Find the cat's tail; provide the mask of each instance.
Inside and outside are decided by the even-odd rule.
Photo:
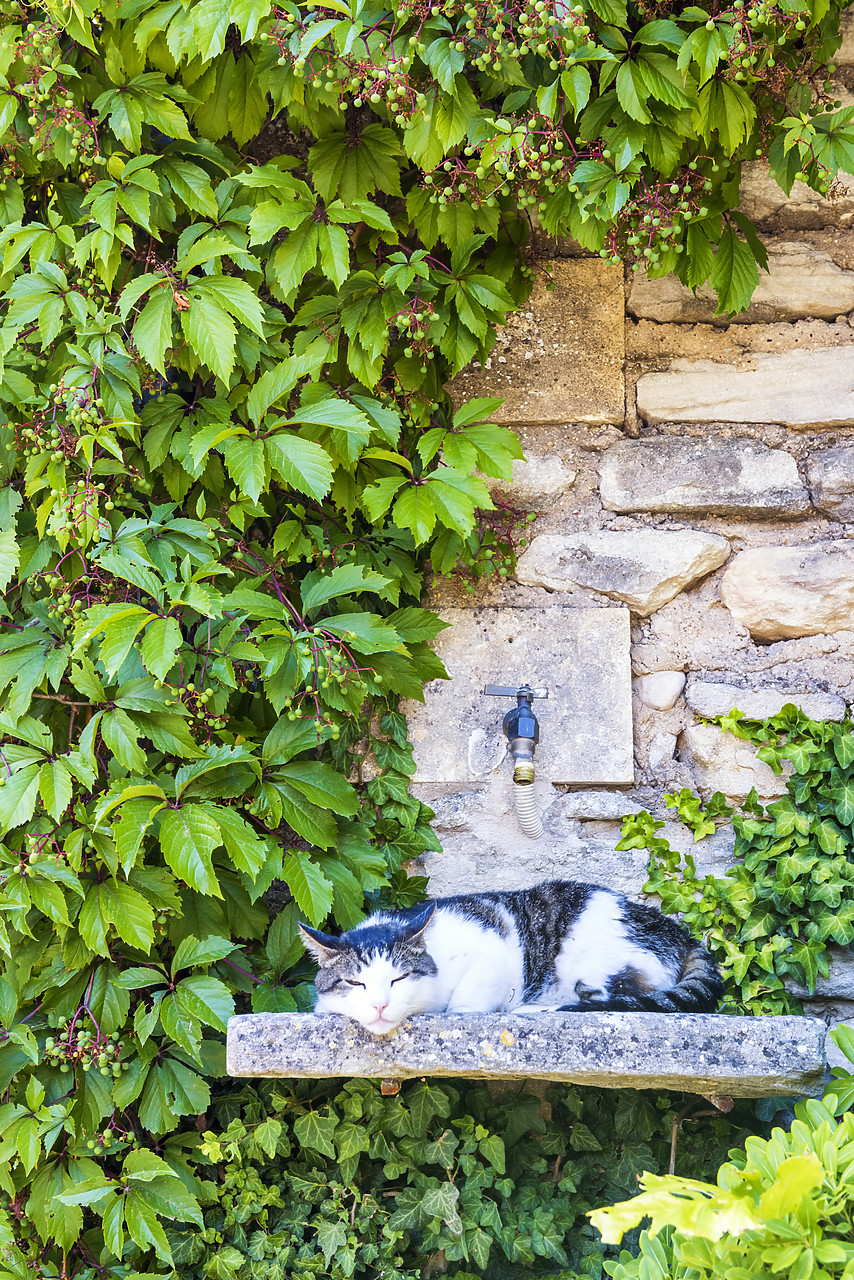
[[[626,970],[612,980],[608,996],[601,999],[581,999],[576,1004],[562,1006],[562,1011],[583,1012],[601,1012],[612,1011],[706,1013],[714,1013],[723,993],[723,984],[717,967],[703,944],[693,942],[686,955],[679,979],[671,989],[651,992],[642,988],[635,973]]]

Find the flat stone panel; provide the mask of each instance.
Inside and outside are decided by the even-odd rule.
[[[576,422],[595,424],[622,423],[625,416],[624,385],[624,289],[622,268],[613,267],[599,259],[556,259],[543,261],[530,300],[498,333],[497,342],[484,366],[468,365],[448,387],[457,405],[479,396],[504,397],[504,406],[492,418],[496,422],[533,425]]]
[[[622,513],[651,512],[695,516],[709,514],[793,518],[805,515],[811,510],[810,496],[801,481],[794,457],[784,449],[774,449],[754,440],[724,440],[666,437],[646,441],[618,443],[604,453],[600,469],[600,495],[604,508]]]
[[[726,570],[721,583],[721,599],[737,621],[748,629],[754,639],[766,642],[854,630],[854,544],[846,539],[802,545],[750,548],[739,553]]]
[[[580,609],[555,607],[536,609],[488,608],[451,608],[440,612],[449,626],[434,643],[451,679],[427,683],[424,704],[409,701],[405,706],[417,769],[416,783],[465,782],[484,779],[502,766],[510,772],[509,754],[502,728],[503,717],[516,701],[482,695],[485,684],[546,686],[550,697],[534,702],[542,736],[535,755],[536,779],[558,783],[630,783],[633,779],[629,614],[626,609]]]
[[[854,272],[841,269],[827,253],[802,242],[786,242],[768,245],[769,272],[759,271],[759,284],[747,309],[734,317],[716,316],[717,299],[713,290],[705,285],[693,292],[672,275],[652,279],[641,273],[635,275],[627,305],[629,312],[641,318],[670,323],[764,323],[810,318],[831,319],[854,308]]]
[[[820,1020],[810,1018],[621,1013],[581,1014],[544,1013],[528,1016],[508,1014],[428,1015],[411,1019],[390,1036],[375,1037],[350,1020],[334,1015],[278,1013],[234,1016],[228,1024],[227,1071],[234,1077],[331,1077],[406,1078],[427,1076],[496,1079],[544,1079],[615,1088],[656,1088],[738,1097],[820,1095],[823,1085],[825,1028]]]
[[[741,368],[708,360],[675,360],[668,371],[643,375],[637,383],[637,406],[639,415],[649,423],[678,422],[719,422],[781,424],[797,429],[825,429],[854,425],[854,344],[840,347],[794,350],[777,354],[758,354],[750,357],[751,368]]]
[[[577,588],[594,591],[621,601],[637,616],[646,617],[725,562],[730,552],[730,545],[726,538],[696,530],[665,531],[639,528],[628,531],[596,530],[567,536],[544,534],[536,536],[517,562],[516,579],[523,584],[543,586],[553,591],[572,592]]]
[[[840,721],[845,717],[846,703],[839,695],[776,686],[765,688],[744,688],[725,683],[715,683],[692,679],[688,684],[685,696],[688,704],[697,715],[707,718],[728,714],[735,707],[748,719],[762,720],[778,714],[786,704],[793,703],[812,719]]]

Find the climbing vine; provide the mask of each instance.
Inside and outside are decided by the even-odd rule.
[[[403,864],[436,845],[428,810],[408,793],[414,764],[399,703],[445,673],[431,646],[443,623],[420,605],[426,573],[507,576],[531,516],[492,499],[486,480],[508,481],[521,450],[512,432],[491,422],[497,400],[453,401],[446,384],[467,363],[487,358],[497,328],[531,291],[535,221],[607,257],[716,287],[723,311],[746,306],[764,256],[751,226],[735,209],[741,162],[762,155],[786,190],[797,175],[824,191],[854,156],[851,115],[829,95],[841,4],[815,0],[684,8],[619,0],[401,3],[390,10],[336,0],[317,5],[248,0],[71,0],[62,5],[1,0],[0,15],[0,1234],[3,1278],[170,1274],[173,1267],[229,1277],[269,1268],[266,1227],[298,1200],[318,1209],[288,1264],[317,1272],[347,1218],[365,1236],[345,1265],[402,1269],[426,1243],[457,1265],[481,1266],[488,1240],[513,1265],[571,1256],[557,1238],[576,1214],[524,1176],[488,1195],[490,1217],[446,1239],[455,1206],[496,1163],[512,1119],[464,1121],[450,1090],[436,1089],[432,1119],[456,1116],[453,1138],[409,1116],[382,1148],[374,1087],[238,1091],[224,1078],[223,1033],[231,1012],[305,1009],[312,975],[297,938],[297,918],[347,928],[373,903],[410,904],[426,887]],[[557,1197],[571,1196],[557,1134],[531,1123]],[[495,1227],[496,1205],[527,1217],[515,1244]],[[330,1199],[316,1190],[329,1145],[340,1166]],[[396,1208],[374,1212],[380,1164]],[[276,1166],[268,1175],[242,1168],[243,1150]],[[178,1264],[177,1244],[205,1252]],[[419,1174],[406,1161],[455,1172]]]
[[[829,974],[830,944],[847,947],[854,939],[854,739],[850,724],[813,721],[792,704],[765,721],[749,721],[736,710],[715,720],[723,730],[758,747],[757,756],[779,773],[790,770],[784,797],[763,807],[752,791],[736,814],[716,792],[705,805],[686,788],[664,800],[693,832],[696,842],[712,834],[722,822],[731,821],[735,833],[734,864],[723,877],[699,873],[693,855],[680,855],[659,832],[666,824],[647,812],[625,818],[619,849],[642,848],[650,850],[649,876],[644,891],[659,895],[664,912],[681,913],[695,936],[704,936],[725,977],[725,1011],[758,1014],[803,1012],[798,991],[814,994],[818,978]]]

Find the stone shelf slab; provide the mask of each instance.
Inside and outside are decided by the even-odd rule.
[[[274,1013],[234,1016],[228,1024],[227,1071],[234,1077],[359,1077],[400,1079],[425,1076],[494,1079],[543,1079],[614,1088],[656,1088],[737,1097],[820,1095],[825,1073],[825,1025],[817,1019],[773,1016],[757,1018],[708,1015],[585,1013],[423,1015],[404,1024],[388,1037],[375,1037],[350,1020],[334,1015]]]

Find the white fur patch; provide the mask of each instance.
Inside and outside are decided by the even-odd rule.
[[[555,991],[549,993],[551,1007],[577,1001],[576,984],[580,983],[594,992],[593,999],[605,997],[608,980],[627,967],[633,968],[655,990],[667,990],[676,979],[676,974],[665,966],[658,957],[627,939],[620,900],[602,889],[592,895],[586,907],[566,937],[556,960],[557,987]]]

